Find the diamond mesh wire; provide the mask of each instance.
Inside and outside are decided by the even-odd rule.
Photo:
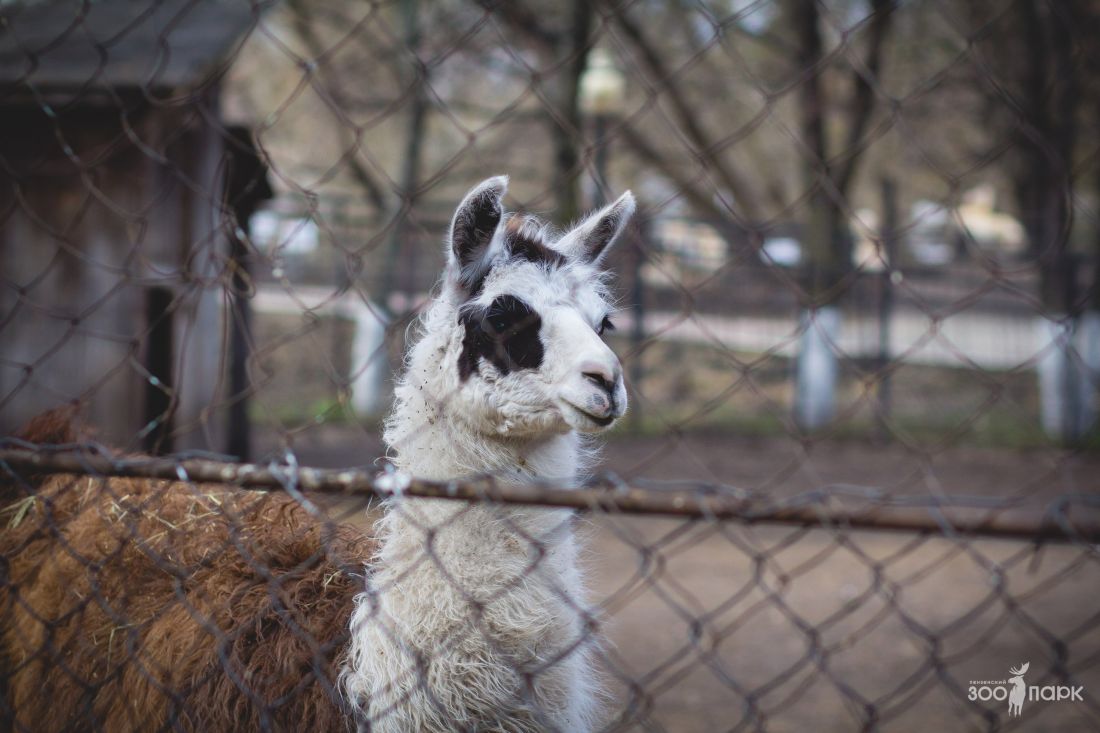
[[[1100,7],[1090,2],[812,2],[287,0],[281,1],[0,2],[0,434],[0,719],[10,729],[300,729],[433,730],[1094,730],[1100,720],[1096,416],[1100,347],[1097,275],[1100,192]],[[535,214],[562,229],[632,188],[640,209],[605,263],[616,279],[616,330],[605,338],[620,358],[632,405],[581,482],[406,475],[390,466],[381,426],[419,316],[438,293],[450,219],[465,190],[498,172],[512,176],[504,207]],[[398,655],[388,672],[356,677],[380,653]],[[505,630],[498,625],[516,607],[532,612]],[[503,694],[479,674],[490,668],[508,683]]]

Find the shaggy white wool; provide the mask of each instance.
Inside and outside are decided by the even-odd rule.
[[[417,731],[590,731],[599,725],[602,693],[593,662],[595,643],[570,511],[403,498],[391,500],[377,528],[381,548],[367,566],[367,588],[358,598],[351,622],[352,642],[341,685],[365,726],[377,733]],[[570,258],[561,266],[510,257],[503,236],[505,216],[461,265],[452,241],[441,290],[421,318],[421,337],[410,350],[384,435],[397,469],[426,479],[449,480],[489,473],[504,483],[548,480],[571,487],[586,469],[593,452],[581,432],[598,432],[603,426],[584,413],[587,405],[606,404],[612,420],[625,411],[626,397],[617,360],[595,331],[610,309],[599,261],[634,209],[629,193],[550,245]],[[460,308],[484,307],[506,293],[519,297],[541,317],[540,339],[545,353],[539,368],[500,373],[484,359],[465,381],[458,368],[465,330],[459,319]],[[456,213],[454,226],[494,213],[466,208],[499,205],[504,179],[491,179],[472,190]],[[609,396],[602,404],[587,370],[598,369],[615,379]],[[547,238],[545,231],[535,228],[525,234]],[[465,292],[479,278],[480,292]]]

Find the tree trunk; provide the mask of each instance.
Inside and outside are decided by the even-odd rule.
[[[789,7],[798,38],[799,68],[810,71],[810,76],[801,84],[799,96],[800,128],[805,149],[803,159],[803,185],[810,194],[807,201],[801,237],[805,267],[805,289],[809,301],[800,318],[802,328],[797,359],[794,408],[795,419],[802,429],[812,430],[822,427],[832,418],[835,411],[838,368],[836,351],[832,346],[840,330],[840,310],[830,302],[835,295],[833,289],[842,265],[835,228],[837,206],[829,199],[830,175],[826,146],[824,116],[826,106],[825,91],[821,76],[822,46],[817,8],[814,2],[793,2]]]
[[[1086,421],[1081,409],[1085,399],[1082,388],[1086,381],[1080,354],[1075,346],[1080,310],[1077,300],[1075,264],[1068,248],[1072,214],[1072,181],[1070,168],[1075,140],[1074,120],[1078,98],[1074,50],[1074,28],[1069,16],[1070,3],[1060,7],[1023,2],[1023,35],[1032,64],[1024,80],[1025,111],[1019,143],[1027,152],[1017,185],[1024,226],[1039,270],[1041,298],[1045,312],[1039,318],[1040,343],[1044,350],[1037,364],[1041,402],[1040,418],[1043,431],[1056,440],[1072,442],[1080,438]]]
[[[797,38],[799,68],[806,76],[799,88],[800,127],[803,145],[803,184],[808,195],[801,241],[805,260],[805,289],[808,303],[801,316],[803,327],[796,370],[795,418],[802,428],[812,430],[826,425],[834,416],[839,369],[836,345],[841,329],[841,312],[838,305],[843,279],[852,264],[845,200],[854,180],[862,154],[862,139],[876,104],[872,82],[853,69],[853,90],[843,150],[830,151],[825,117],[830,103],[824,79],[826,61],[817,2],[793,0],[786,7]],[[873,77],[880,73],[882,49],[891,24],[891,0],[871,0],[872,17],[868,27],[867,53],[862,67]]]
[[[428,108],[428,100],[426,95],[428,68],[420,62],[419,54],[421,37],[418,0],[402,0],[406,49],[417,58],[408,116],[408,126],[402,163],[400,186],[402,200],[391,231],[388,255],[384,264],[384,274],[379,287],[379,303],[388,315],[395,315],[390,298],[398,288],[398,263],[404,258],[405,264],[405,290],[400,309],[409,310],[412,295],[416,253],[415,243],[407,240],[407,219],[415,204]]]
[[[595,7],[589,0],[572,0],[571,21],[567,32],[563,33],[542,24],[540,15],[521,3],[509,3],[496,0],[477,0],[478,4],[508,26],[512,32],[524,36],[537,50],[541,64],[557,69],[564,62],[565,73],[555,74],[553,78],[562,80],[550,93],[554,100],[552,107],[545,108],[554,154],[554,174],[553,189],[556,193],[556,216],[559,224],[565,226],[579,219],[582,213],[579,191],[580,153],[579,142],[582,138],[582,120],[578,96],[580,79],[587,65]]]
[[[1081,361],[1081,366],[1078,384],[1080,408],[1079,435],[1083,437],[1095,428],[1100,410],[1100,319],[1100,230],[1093,234],[1091,285],[1090,297],[1083,304],[1084,311],[1079,320],[1076,345]],[[1100,198],[1100,168],[1096,168],[1094,182],[1094,195]],[[1094,120],[1100,125],[1100,97],[1093,102]],[[1086,32],[1095,34],[1096,28]]]
[[[593,12],[591,3],[586,0],[574,0],[568,50],[571,58],[560,95],[559,112],[562,120],[550,119],[555,149],[555,190],[557,194],[556,211],[559,223],[565,227],[581,217],[581,207],[579,197],[579,169],[580,157],[578,147],[582,125],[579,103],[579,90],[580,78],[587,64]]]

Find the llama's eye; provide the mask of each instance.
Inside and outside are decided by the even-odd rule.
[[[597,334],[602,335],[606,332],[615,330],[615,327],[609,317],[605,316],[597,329]]]

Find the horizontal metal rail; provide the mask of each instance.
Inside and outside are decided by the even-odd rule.
[[[252,490],[288,490],[294,492],[385,498],[401,496],[542,506],[625,514],[667,516],[736,521],[749,524],[777,524],[836,530],[853,529],[1041,541],[1100,542],[1100,495],[1066,494],[1044,505],[983,497],[903,496],[874,491],[829,487],[780,500],[723,486],[693,484],[691,489],[632,486],[608,474],[575,489],[540,483],[516,484],[485,476],[445,482],[425,480],[390,471],[298,467],[274,463],[266,465],[189,457],[114,457],[95,445],[80,447],[0,448],[0,480],[26,475],[71,474],[175,480],[199,483],[222,483]],[[1086,511],[1088,522],[1070,519],[1071,507]],[[854,507],[835,506],[856,501],[863,505]]]

